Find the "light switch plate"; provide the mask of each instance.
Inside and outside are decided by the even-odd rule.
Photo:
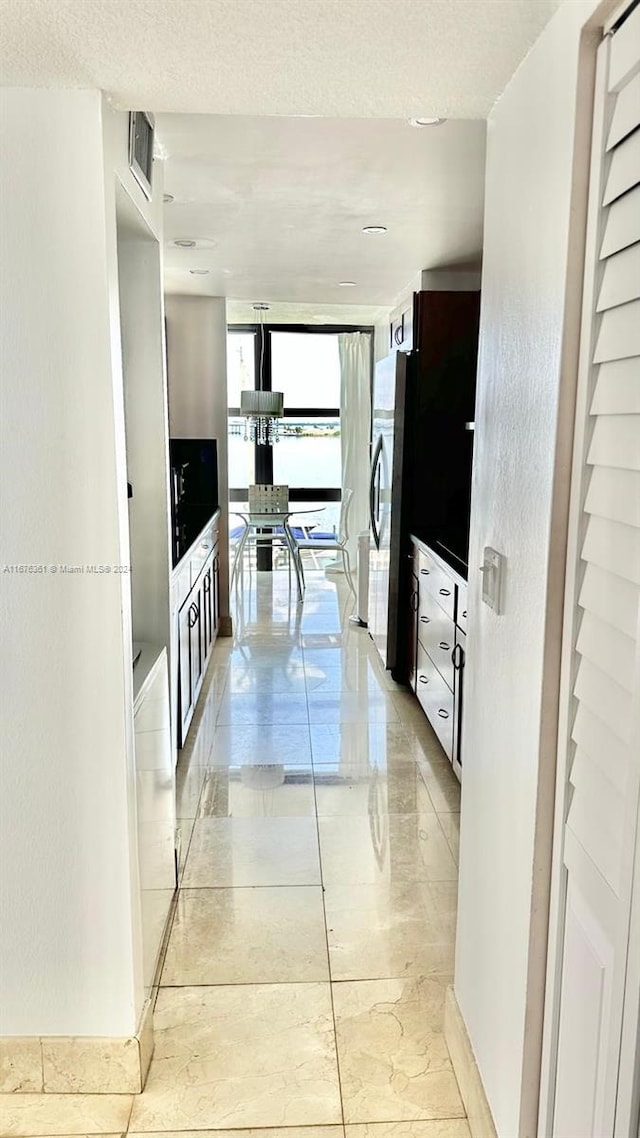
[[[482,600],[497,613],[501,612],[504,573],[506,564],[504,556],[499,553],[491,547],[484,547],[483,564],[480,570],[483,576],[482,585]]]

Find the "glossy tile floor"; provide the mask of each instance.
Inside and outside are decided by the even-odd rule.
[[[436,739],[413,698],[383,672],[367,632],[349,625],[350,601],[342,578],[309,572],[304,604],[298,607],[286,573],[255,574],[236,598],[235,640],[218,641],[189,740],[178,765],[178,806],[182,843],[180,891],[155,1010],[156,1048],[144,1094],[137,1096],[56,1096],[38,1128],[25,1116],[9,1134],[119,1134],[190,1138],[251,1130],[256,1138],[470,1138],[442,1032],[444,992],[451,980],[455,929],[459,787]]]

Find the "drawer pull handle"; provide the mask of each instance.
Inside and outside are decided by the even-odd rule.
[[[427,624],[430,622],[430,618],[426,616],[422,615],[420,618],[421,622]]]
[[[450,645],[443,641],[439,642],[439,647],[444,650],[448,650],[450,649]]]
[[[467,617],[467,609],[463,610],[462,617],[466,619]]]
[[[413,591],[411,595],[410,602],[410,608],[413,613],[417,612],[419,604],[419,600],[417,592]]]
[[[451,595],[451,591],[447,589],[443,588],[440,588],[439,593],[444,596],[449,596]]]
[[[425,568],[423,568],[419,571],[424,575],[428,575],[430,574],[430,570]]]
[[[438,714],[441,718],[446,719],[450,718],[449,717],[449,713],[445,710],[441,708],[439,709],[438,710]]]
[[[419,682],[423,684],[427,684],[429,682],[427,677],[423,675],[420,675],[419,680]]]

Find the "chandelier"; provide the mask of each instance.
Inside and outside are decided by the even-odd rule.
[[[265,447],[280,440],[280,420],[283,414],[283,393],[261,390],[241,391],[241,399],[240,412],[245,419],[244,439]]]
[[[253,310],[260,313],[260,351],[258,381],[258,389],[242,391],[241,396],[240,412],[245,421],[244,439],[260,446],[268,446],[279,441],[280,435],[280,420],[283,415],[284,396],[282,392],[263,390],[265,335],[263,315],[269,308],[268,304],[261,303],[253,305]]]

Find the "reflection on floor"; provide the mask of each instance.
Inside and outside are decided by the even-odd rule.
[[[435,737],[412,697],[384,674],[366,631],[347,624],[350,602],[342,579],[310,572],[304,604],[298,607],[286,573],[256,574],[237,601],[235,641],[219,641],[178,775],[178,809],[182,842],[180,891],[155,1013],[156,1047],[145,1092],[133,1099],[128,1134],[190,1138],[223,1131],[268,1130],[273,1138],[374,1138],[470,1138],[442,1033],[444,991],[452,975],[456,896],[459,788]],[[81,1128],[50,1129],[47,1134],[98,1133],[88,1105]]]

